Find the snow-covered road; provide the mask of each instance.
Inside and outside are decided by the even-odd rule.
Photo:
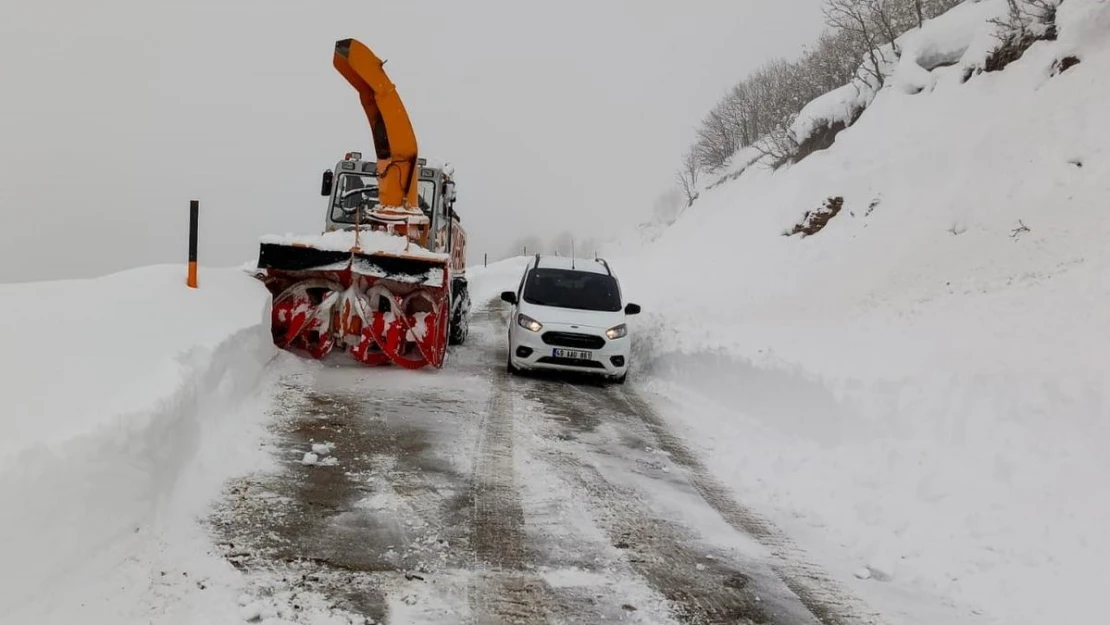
[[[782,536],[727,495],[658,412],[663,400],[622,387],[603,387],[550,378],[508,376],[504,367],[504,309],[496,300],[476,309],[467,345],[454,351],[448,366],[437,372],[412,372],[335,364],[309,367],[285,377],[273,405],[272,449],[279,459],[273,471],[242,476],[230,484],[209,523],[225,557],[246,574],[251,590],[240,599],[243,619],[281,619],[301,623],[603,623],[765,623],[872,622],[816,569],[805,564]]]

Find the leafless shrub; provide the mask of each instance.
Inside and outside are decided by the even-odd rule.
[[[681,167],[677,174],[677,178],[681,189],[686,199],[687,206],[690,206],[698,196],[697,184],[701,168],[697,153],[693,148],[686,153],[682,160]]]
[[[1012,229],[1010,235],[1011,238],[1015,238],[1022,233],[1031,231],[1030,228],[1025,225],[1022,220],[1018,220],[1019,227]]]
[[[870,216],[876,207],[880,205],[881,199],[877,197],[872,200],[867,209],[865,213],[865,217]]]
[[[1008,12],[1004,18],[991,21],[1000,28],[997,36],[1004,41],[1009,33],[1016,33],[1021,36],[1033,36],[1039,39],[1055,39],[1056,35],[1055,23],[1056,11],[1063,0],[1007,0]]]
[[[1042,40],[1054,40],[1056,36],[1056,11],[1063,0],[1007,0],[1008,9],[1006,17],[991,21],[997,26],[996,36],[1001,42],[988,57],[983,68],[986,72],[999,71],[1023,56],[1024,52],[1036,42]]]
[[[879,48],[881,44],[871,10],[871,0],[827,0],[822,8],[826,24],[839,32],[848,33],[857,44],[864,50],[867,59],[861,69],[871,76],[880,87],[884,84],[883,61],[881,52]]]

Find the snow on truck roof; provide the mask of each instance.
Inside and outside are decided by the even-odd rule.
[[[612,273],[606,262],[602,259],[570,257],[562,256],[545,256],[541,255],[533,267],[575,270],[604,274],[608,275]]]

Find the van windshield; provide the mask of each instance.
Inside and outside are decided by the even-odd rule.
[[[583,310],[616,312],[621,310],[621,300],[618,283],[612,276],[585,271],[578,271],[565,269],[540,268],[530,271],[523,293],[523,300],[531,304]]]

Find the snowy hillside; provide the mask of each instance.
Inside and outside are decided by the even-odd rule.
[[[639,371],[682,386],[689,401],[713,400],[716,413],[690,411],[689,431],[703,442],[743,500],[761,502],[847,579],[864,595],[904,623],[1004,623],[1010,625],[1091,620],[1110,574],[1109,504],[1110,466],[1104,448],[1110,434],[1110,358],[1106,355],[1110,219],[1110,4],[1104,0],[1064,0],[1056,17],[1057,39],[1038,41],[1001,71],[981,71],[997,41],[991,19],[1005,15],[1005,0],[965,3],[899,38],[902,55],[874,94],[858,83],[811,102],[793,125],[800,139],[831,121],[849,121],[863,104],[867,109],[825,149],[773,170],[765,159],[711,188],[707,179],[697,199],[654,243],[614,261],[633,300],[645,306],[638,332],[659,332],[640,344]],[[821,223],[805,213],[824,207],[828,224],[808,236],[790,230]],[[745,151],[731,160],[739,164],[754,155]]]

